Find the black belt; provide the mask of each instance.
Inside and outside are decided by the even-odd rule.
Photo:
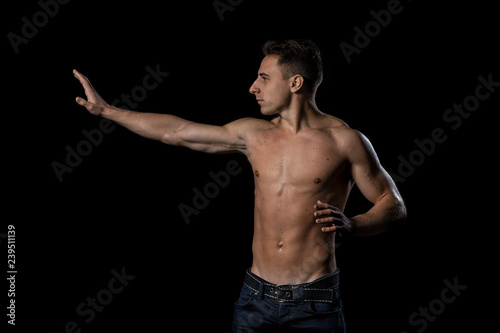
[[[248,269],[244,282],[251,289],[265,297],[269,297],[281,302],[300,302],[304,301],[319,302],[327,302],[331,303],[337,301],[334,288],[339,284],[339,269],[324,277],[308,283],[296,285],[278,285],[270,283],[260,278],[252,273]]]

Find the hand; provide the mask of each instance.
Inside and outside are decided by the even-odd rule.
[[[315,210],[314,213],[316,223],[325,225],[320,229],[324,232],[332,232],[339,231],[340,236],[345,236],[352,233],[354,228],[352,221],[344,215],[340,209],[322,201],[318,200],[316,205],[314,205]]]
[[[92,86],[90,82],[87,77],[80,73],[76,70],[73,71],[74,76],[79,80],[82,85],[84,89],[87,100],[80,97],[76,97],[76,102],[80,105],[84,107],[92,114],[97,116],[101,116],[105,109],[110,107],[110,105],[104,101],[100,95],[96,91]]]

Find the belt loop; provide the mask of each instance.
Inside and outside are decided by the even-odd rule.
[[[302,289],[304,288],[297,286],[293,286],[293,285],[291,286],[292,292],[293,302],[300,302],[302,297],[301,298]]]
[[[261,300],[263,298],[264,288],[264,283],[261,281],[259,281],[259,285],[258,292],[256,296],[257,296],[257,299]]]

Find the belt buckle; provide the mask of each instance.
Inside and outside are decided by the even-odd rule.
[[[278,302],[300,302],[299,286],[287,285],[278,285],[276,286],[277,290],[277,298]],[[284,297],[282,297],[282,292],[284,292]]]

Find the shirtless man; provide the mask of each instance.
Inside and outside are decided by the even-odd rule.
[[[359,132],[350,128],[339,119],[321,112],[316,106],[315,95],[323,76],[321,56],[316,45],[308,40],[268,41],[263,48],[265,56],[249,92],[255,96],[264,116],[279,115],[271,120],[245,118],[220,126],[196,123],[172,115],[137,112],[115,108],[106,103],[93,88],[87,78],[75,70],[74,74],[84,87],[87,100],[77,96],[76,102],[87,109],[91,114],[109,119],[142,136],[169,144],[209,153],[243,153],[248,159],[254,172],[255,192],[253,251],[253,263],[246,275],[240,297],[236,303],[233,321],[233,332],[262,332],[277,331],[279,327],[291,332],[304,332],[311,328],[315,332],[345,332],[344,321],[338,291],[338,271],[335,260],[335,235],[337,231],[342,236],[374,235],[386,231],[390,226],[406,217],[405,205],[393,181],[381,165],[369,141]],[[342,213],[354,182],[373,206],[367,213],[348,218]]]

